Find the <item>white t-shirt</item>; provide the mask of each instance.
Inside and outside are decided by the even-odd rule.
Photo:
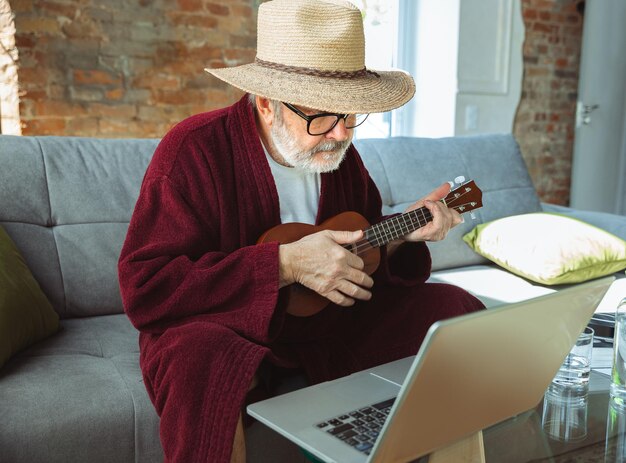
[[[265,149],[265,151],[276,185],[279,199],[280,211],[280,215],[282,223],[296,222],[314,224],[317,216],[320,195],[321,177],[320,173],[310,173],[297,168],[282,166],[273,159]]]

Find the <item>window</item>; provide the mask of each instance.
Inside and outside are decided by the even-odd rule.
[[[396,47],[398,8],[398,0],[353,0],[354,4],[363,11],[364,28],[366,43],[365,59],[367,68],[383,70],[394,67],[394,56]],[[390,112],[371,114],[362,126],[356,128],[355,138],[386,138],[391,136],[391,130],[392,116]]]
[[[437,137],[454,135],[457,87],[457,67],[459,18],[460,0],[352,0],[364,13],[364,26],[366,41],[366,67],[374,69],[400,68],[412,74],[416,82],[416,95],[408,104],[391,112],[371,115],[368,119],[356,132],[356,138],[384,138],[392,136],[414,136]]]

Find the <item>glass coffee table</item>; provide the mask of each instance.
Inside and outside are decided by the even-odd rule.
[[[626,462],[626,405],[621,405],[609,398],[610,377],[592,370],[588,386],[579,388],[567,388],[553,384],[547,390],[543,400],[536,408],[483,430],[482,434],[486,462],[520,463],[525,462],[554,462],[558,463],[573,462]]]

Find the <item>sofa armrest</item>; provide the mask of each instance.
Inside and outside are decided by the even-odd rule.
[[[603,212],[581,210],[563,206],[547,203],[540,203],[544,212],[552,212],[566,215],[580,220],[595,226],[611,233],[626,241],[626,216]]]

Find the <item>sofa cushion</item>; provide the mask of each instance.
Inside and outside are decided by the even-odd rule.
[[[11,423],[0,431],[0,447],[2,451],[2,461],[93,462],[130,461],[147,463],[164,460],[158,436],[158,417],[146,393],[139,366],[138,334],[124,314],[78,319],[62,320],[58,333],[13,357],[0,372],[0,414],[4,423]]]
[[[40,285],[61,318],[110,314],[123,312],[117,276],[117,260],[145,171],[159,140],[120,140],[66,137],[24,137],[0,135],[0,222],[16,244]]]
[[[36,281],[13,242],[1,226],[0,228],[0,368],[13,355],[19,351],[55,332],[58,327],[58,316]]]
[[[369,172],[381,192],[384,213],[403,212],[408,205],[427,194],[442,183],[463,175],[467,181],[474,180],[483,193],[483,208],[475,212],[476,222],[466,215],[464,223],[452,229],[444,241],[428,243],[432,256],[434,270],[486,263],[486,259],[471,250],[462,240],[462,236],[470,231],[476,224],[511,215],[540,211],[541,206],[517,143],[511,134],[489,134],[485,135],[433,139],[401,137],[386,139],[367,139],[355,140],[355,145],[359,151]]]
[[[533,213],[508,217],[479,225],[464,237],[465,241],[477,252],[506,269],[529,280],[548,285],[582,282],[622,270],[626,267],[626,242],[612,234],[581,221],[563,215],[548,213]]]

